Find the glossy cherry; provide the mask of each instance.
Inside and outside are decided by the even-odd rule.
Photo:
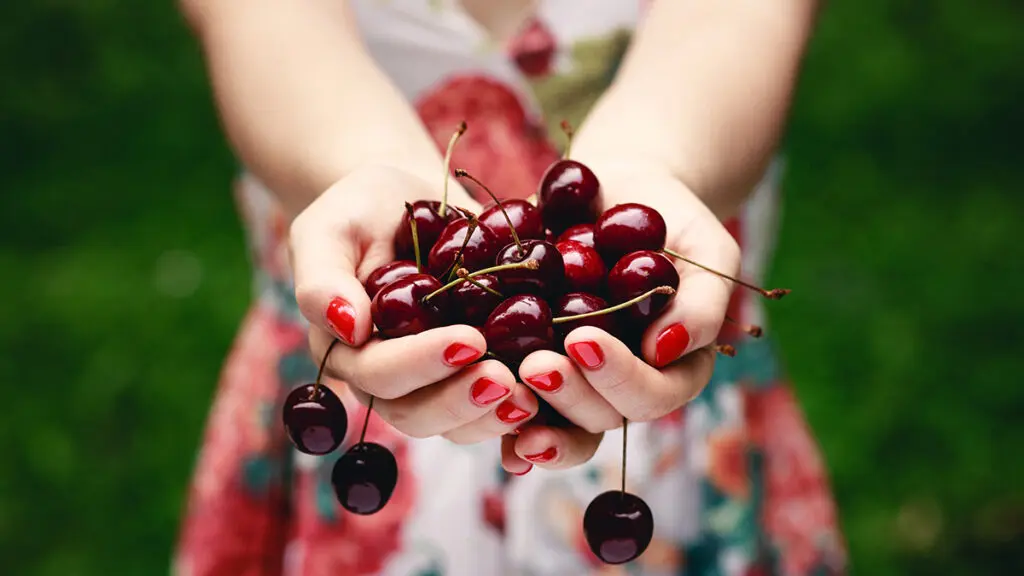
[[[511,269],[498,272],[497,275],[502,285],[503,291],[506,295],[525,294],[535,294],[546,298],[554,295],[561,290],[565,277],[565,270],[562,255],[552,243],[540,240],[525,240],[518,245],[513,243],[500,250],[495,259],[497,265],[513,264],[535,259],[539,264],[538,269]]]
[[[398,478],[398,466],[394,456],[387,448],[376,443],[361,441],[350,448],[334,465],[331,476],[331,483],[337,498],[342,507],[353,514],[368,515],[376,513],[386,505],[395,490]]]
[[[577,224],[566,229],[556,240],[560,242],[571,240],[579,242],[590,247],[594,247],[594,224]]]
[[[594,226],[594,241],[595,247],[609,265],[615,262],[625,254],[641,250],[659,251],[664,247],[666,239],[666,224],[660,213],[648,206],[635,203],[627,203],[614,206],[605,211],[598,219]]]
[[[493,261],[495,254],[500,247],[497,237],[488,227],[479,224],[472,226],[473,219],[462,218],[453,221],[445,227],[428,255],[427,267],[430,274],[439,277],[449,270],[453,270],[457,257],[461,254],[463,267],[472,270],[490,265]]]
[[[501,292],[501,283],[495,275],[489,274],[482,274],[473,277],[472,281],[463,282],[453,289],[451,293],[451,309],[453,313],[458,315],[460,321],[472,326],[483,326],[491,312],[503,301],[504,297]]]
[[[592,170],[583,164],[568,158],[572,140],[572,128],[564,121],[561,126],[569,138],[564,157],[548,167],[540,182],[537,194],[544,225],[554,233],[559,234],[575,224],[595,222],[600,208],[600,184]]]
[[[442,288],[442,284],[434,277],[426,274],[414,274],[395,281],[381,289],[371,302],[371,317],[381,335],[387,338],[396,338],[421,332],[445,325],[449,312],[449,295],[445,292],[433,294]]]
[[[364,287],[368,295],[372,300],[380,290],[389,284],[397,280],[411,275],[420,273],[415,262],[408,260],[397,260],[379,267],[373,271],[364,283]]]
[[[520,239],[545,239],[545,231],[541,219],[540,211],[536,207],[525,200],[519,199],[508,199],[491,205],[478,216],[480,223],[490,228],[497,236],[499,245],[503,246],[513,242],[513,236],[507,220],[511,221]],[[508,220],[502,212],[502,208],[508,214]]]
[[[511,296],[497,306],[484,323],[482,331],[487,343],[489,351],[508,364],[515,365],[532,352],[543,349],[553,349],[554,333],[550,308],[545,301],[533,294]]]
[[[653,513],[644,500],[633,494],[618,489],[601,493],[589,504],[584,514],[583,525],[584,535],[588,545],[595,555],[607,564],[622,564],[638,558],[648,547],[653,537],[654,523]]]
[[[413,214],[412,219],[416,221],[420,245],[425,249],[433,246],[447,225],[456,219],[467,218],[473,214],[469,211],[455,206],[448,206],[444,218],[438,214],[442,202],[431,200],[420,200],[412,203]],[[402,218],[394,237],[394,250],[397,258],[404,259],[412,259],[414,255],[413,243],[410,223],[411,217],[406,213]]]
[[[562,241],[555,245],[563,260],[565,290],[572,292],[598,292],[603,288],[607,270],[603,260],[595,249],[580,242],[572,240]]]
[[[609,272],[607,280],[608,292],[612,302],[619,303],[627,301],[659,286],[679,287],[679,275],[673,263],[665,256],[658,252],[645,250],[633,252],[622,257]],[[664,294],[658,294],[629,307],[622,311],[623,321],[638,329],[646,326],[670,304],[672,297]]]
[[[555,317],[567,317],[597,312],[609,307],[607,302],[598,296],[583,292],[573,292],[562,296],[554,306],[552,312]],[[593,326],[615,335],[615,314],[603,314],[566,322],[555,323],[556,339],[561,344],[569,333],[582,326]]]
[[[327,386],[310,383],[300,386],[291,391],[285,399],[282,415],[284,426],[289,437],[300,452],[313,455],[325,455],[335,450],[343,441],[348,425],[347,413],[343,404],[336,394]]]

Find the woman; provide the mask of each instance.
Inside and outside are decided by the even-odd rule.
[[[184,0],[184,10],[202,43],[226,133],[248,170],[237,188],[257,267],[257,299],[246,319],[225,369],[199,460],[175,565],[180,575],[299,574],[489,575],[494,574],[818,574],[843,572],[845,557],[829,490],[817,451],[767,344],[722,330],[725,316],[760,322],[760,302],[711,274],[680,264],[681,286],[671,307],[643,336],[643,363],[609,333],[581,327],[565,339],[569,356],[537,351],[515,375],[497,361],[475,362],[487,347],[477,330],[455,325],[405,339],[370,343],[369,303],[359,281],[392,257],[391,239],[406,201],[440,197],[444,172],[441,151],[460,120],[470,124],[453,160],[504,197],[528,197],[558,153],[558,123],[564,119],[580,126],[571,155],[596,171],[605,207],[628,201],[649,204],[666,217],[669,246],[725,273],[759,277],[770,248],[778,172],[770,166],[816,9],[814,0],[605,2],[562,0],[363,1]],[[315,363],[337,337],[326,367],[355,427],[362,423],[368,396],[378,397],[366,436],[393,449],[401,468],[400,482],[387,508],[372,517],[352,516],[337,507],[328,480],[335,457],[309,458],[291,451],[280,427],[282,395],[315,377]],[[618,483],[622,417],[631,419],[628,484],[656,510],[655,541],[629,568],[604,566],[588,551],[581,534],[581,512],[593,496]],[[540,396],[576,425],[564,430],[529,424]],[[731,339],[737,357],[715,361],[707,346],[717,339]],[[451,203],[476,211],[481,204],[452,180]]]

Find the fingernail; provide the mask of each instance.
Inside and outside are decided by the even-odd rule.
[[[604,361],[604,355],[597,343],[590,341],[582,341],[568,345],[567,350],[576,362],[589,369],[595,369],[601,366]]]
[[[558,452],[556,447],[550,447],[542,452],[528,455],[523,455],[525,459],[535,463],[542,463],[549,462],[558,456]]]
[[[533,466],[531,463],[528,468],[521,472],[514,472],[513,474],[517,476],[523,476],[525,475],[532,470]]]
[[[325,315],[325,321],[328,326],[337,336],[348,344],[352,344],[354,340],[355,316],[354,308],[345,300],[339,297],[336,297],[329,302]]]
[[[690,344],[690,335],[683,325],[677,323],[663,330],[656,338],[656,345],[655,362],[659,367],[664,366],[680,358]]]
[[[557,371],[554,371],[525,378],[524,378],[529,384],[538,389],[545,392],[552,393],[560,389],[564,381],[562,375]]]
[[[471,392],[472,401],[479,406],[485,406],[493,403],[504,397],[510,392],[509,388],[489,378],[484,377],[479,379],[472,385]]]
[[[515,424],[520,422],[530,416],[530,412],[522,409],[517,406],[510,400],[506,400],[499,405],[496,410],[496,415],[499,420],[507,424]]]
[[[474,348],[460,343],[453,343],[444,350],[444,362],[450,366],[455,367],[461,367],[466,366],[480,357],[482,353]]]

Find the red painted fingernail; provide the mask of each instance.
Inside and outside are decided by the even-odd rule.
[[[504,397],[510,392],[509,388],[489,378],[484,377],[479,379],[472,385],[471,392],[472,401],[479,406],[485,406],[493,403]]]
[[[557,370],[543,374],[524,378],[529,384],[538,389],[545,392],[552,393],[560,389],[564,381],[562,376]]]
[[[532,462],[539,463],[549,462],[550,461],[557,457],[558,452],[556,447],[550,447],[542,452],[528,455],[524,455],[524,458]]]
[[[517,406],[510,400],[506,400],[497,407],[496,411],[496,415],[499,420],[507,424],[515,424],[520,422],[530,416],[530,412],[522,409]]]
[[[523,476],[525,475],[532,470],[533,466],[531,463],[528,468],[521,472],[514,472],[513,474],[517,476]]]
[[[596,342],[590,341],[582,341],[568,345],[567,350],[576,362],[589,369],[595,369],[601,366],[604,361],[604,356],[602,351]]]
[[[464,367],[482,356],[482,353],[474,348],[460,343],[453,343],[444,350],[444,360],[447,365],[454,367]]]
[[[325,315],[325,321],[328,326],[337,336],[348,344],[352,344],[354,340],[355,316],[354,308],[345,300],[339,297],[336,297],[329,302]]]
[[[680,358],[690,344],[690,336],[685,327],[681,324],[674,324],[661,332],[656,339],[656,346],[655,363],[659,366],[664,366]]]

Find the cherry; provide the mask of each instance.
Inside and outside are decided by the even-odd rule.
[[[512,229],[508,228],[510,220],[520,239],[545,239],[545,232],[539,210],[533,205],[522,199],[510,199],[491,205],[481,213],[479,219],[480,223],[490,228],[498,238],[500,246],[513,242]],[[456,177],[460,172],[456,169]],[[506,214],[501,214],[503,209]]]
[[[482,326],[492,311],[501,303],[505,296],[499,291],[500,283],[497,277],[491,274],[483,274],[470,278],[465,269],[459,269],[459,277],[467,280],[452,290],[451,299],[451,308],[454,313],[458,314],[460,319],[471,326]]]
[[[652,208],[641,204],[628,203],[617,205],[605,211],[598,219],[594,226],[593,239],[596,248],[608,263],[615,262],[625,254],[641,250],[660,250],[664,247],[666,239],[666,225],[662,215]]]
[[[484,323],[482,331],[488,345],[488,350],[504,362],[515,365],[534,351],[552,348],[554,341],[551,312],[546,302],[535,295],[525,294],[510,297],[496,307]]]
[[[603,286],[607,270],[603,261],[595,249],[580,242],[572,240],[558,242],[555,246],[562,257],[566,290],[577,292],[599,292]]]
[[[495,261],[497,265],[514,264],[530,259],[535,260],[539,263],[539,268],[535,269],[516,268],[503,271],[499,276],[504,291],[509,294],[523,294],[530,293],[545,296],[553,295],[561,286],[564,275],[564,268],[561,255],[553,245],[543,240],[531,240],[521,241],[517,229],[513,224],[511,216],[490,189],[464,170],[456,169],[455,176],[467,178],[485,190],[495,202],[498,210],[506,224],[512,242],[498,252]]]
[[[472,269],[480,268],[491,263],[499,246],[497,236],[487,227],[479,224],[473,217],[456,219],[447,225],[430,251],[427,266],[429,272],[436,277],[444,277],[446,273],[457,268],[461,256],[461,266]]]
[[[379,291],[389,284],[397,280],[411,275],[420,273],[416,263],[408,260],[398,260],[379,267],[373,271],[364,283],[365,290],[370,298],[374,298]]]
[[[557,239],[558,242],[571,240],[576,241],[591,247],[595,247],[594,238],[594,224],[577,224],[566,229]]]
[[[442,284],[435,277],[425,274],[417,273],[399,279],[387,285],[378,292],[371,302],[371,317],[381,335],[387,338],[395,338],[418,333],[444,325],[449,311],[448,295],[444,293]]]
[[[562,126],[569,140],[564,157],[550,165],[542,178],[538,190],[538,199],[541,210],[541,215],[545,226],[557,234],[576,224],[594,222],[599,211],[600,184],[595,174],[584,164],[567,158],[571,147],[572,130],[567,123],[563,121]]]
[[[348,417],[343,403],[331,389],[321,384],[323,372],[329,354],[338,341],[334,339],[326,351],[316,378],[315,383],[302,385],[292,390],[285,399],[282,414],[283,423],[289,437],[298,450],[304,453],[314,455],[325,455],[335,450],[343,441],[348,425]]]
[[[337,498],[342,507],[350,512],[361,515],[371,515],[382,509],[388,502],[396,487],[399,473],[396,459],[388,449],[379,444],[365,441],[365,435],[374,399],[371,397],[359,442],[349,448],[335,464],[331,476],[331,483]]]
[[[613,302],[624,302],[648,291],[657,286],[670,286],[677,289],[679,283],[679,275],[674,265],[661,253],[647,250],[630,253],[622,257],[610,271],[607,278],[609,294]],[[672,297],[665,295],[658,295],[642,301],[624,310],[623,314],[633,325],[646,326],[669,305]]]
[[[584,534],[590,548],[597,557],[607,564],[622,564],[633,560],[641,555],[649,545],[653,537],[654,521],[652,511],[645,501],[633,494],[624,491],[612,490],[598,495],[588,506],[584,514],[583,524]]]
[[[554,305],[553,312],[558,317],[582,315],[600,311],[608,307],[606,301],[595,295],[583,292],[573,292],[565,295]],[[555,325],[558,341],[563,342],[568,333],[581,326],[592,326],[610,333],[615,333],[614,314],[600,314],[568,322],[562,322]]]

